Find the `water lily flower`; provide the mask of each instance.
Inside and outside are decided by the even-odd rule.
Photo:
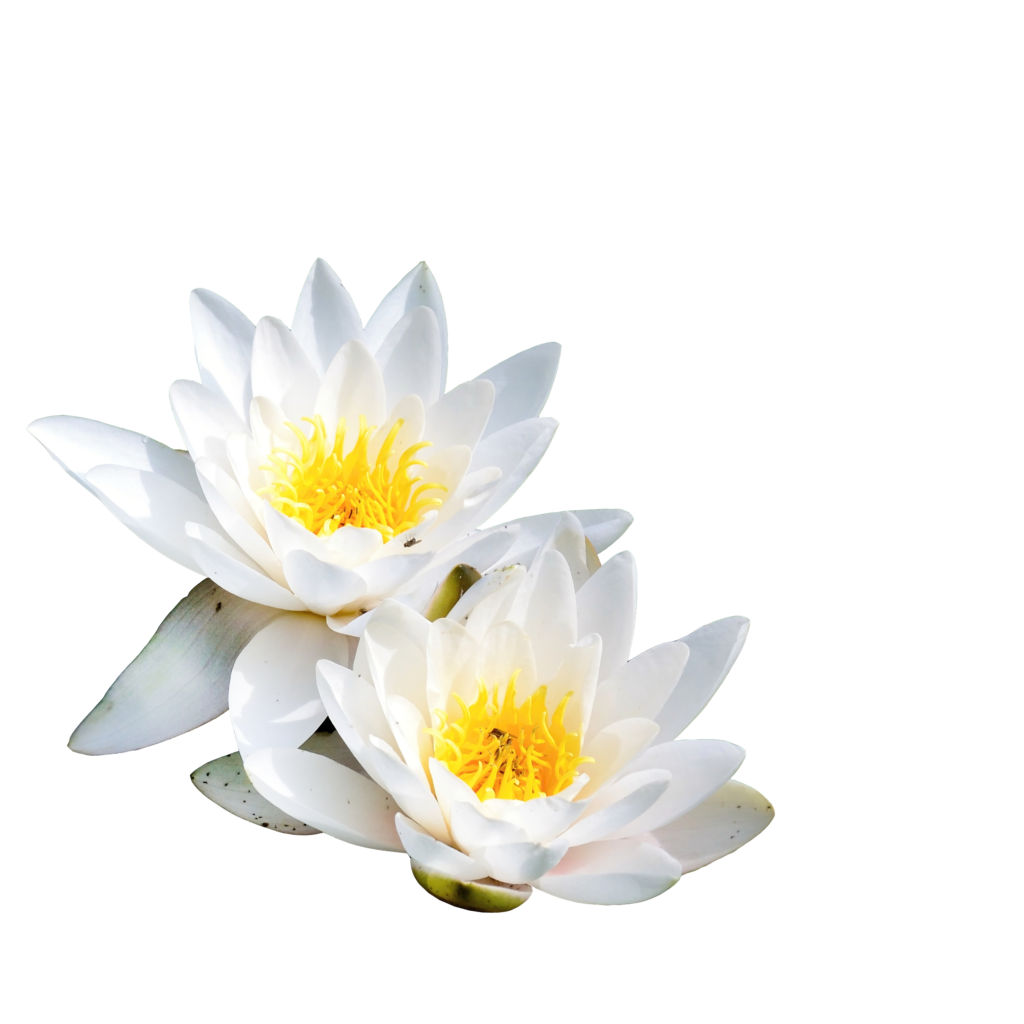
[[[200,381],[179,380],[170,387],[171,406],[188,452],[175,450],[141,434],[73,416],[38,419],[29,428],[62,466],[143,541],[207,579],[172,611],[141,655],[129,666],[71,738],[71,748],[88,753],[108,753],[147,745],[195,727],[226,710],[228,673],[239,649],[286,613],[307,613],[302,626],[326,656],[346,661],[349,637],[358,636],[373,609],[390,597],[420,611],[456,563],[482,572],[535,546],[547,518],[479,529],[523,483],[547,449],[558,424],[540,415],[557,370],[560,347],[552,342],[528,349],[447,391],[447,324],[440,292],[427,264],[418,265],[387,295],[365,325],[336,273],[318,259],[302,288],[291,327],[270,316],[253,325],[234,305],[206,290],[191,293],[191,314]],[[629,524],[629,515],[613,510],[582,513],[597,548],[610,543]]]
[[[360,846],[408,853],[419,882],[438,898],[473,909],[504,910],[523,902],[532,887],[568,900],[601,904],[633,903],[658,896],[688,872],[734,851],[765,828],[775,812],[759,793],[731,779],[745,757],[742,748],[722,740],[676,739],[715,693],[742,648],[749,622],[738,617],[717,621],[677,641],[660,645],[629,660],[636,608],[636,568],[628,551],[600,566],[587,549],[584,531],[577,517],[567,513],[526,563],[490,572],[464,594],[445,616],[431,622],[400,602],[385,601],[365,628],[351,667],[323,658],[310,670],[317,653],[255,639],[238,657],[231,680],[230,714],[248,778],[265,800],[305,826]],[[310,725],[326,710],[346,756],[309,746]]]

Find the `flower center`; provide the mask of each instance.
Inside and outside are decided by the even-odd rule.
[[[267,463],[259,467],[270,475],[272,481],[259,491],[277,510],[300,521],[312,533],[326,537],[347,524],[379,530],[385,542],[417,524],[426,510],[443,504],[439,497],[424,497],[425,492],[447,490],[437,483],[422,483],[414,468],[427,465],[414,456],[431,442],[414,443],[398,455],[393,451],[396,438],[404,423],[400,418],[389,431],[372,465],[367,451],[377,427],[367,427],[365,417],[360,416],[358,440],[347,455],[343,455],[346,426],[344,418],[339,421],[332,445],[328,445],[325,423],[320,415],[302,420],[313,428],[309,437],[304,429],[289,421],[285,425],[295,434],[301,448],[299,453],[281,446],[271,450]],[[397,461],[392,472],[388,464]]]
[[[434,739],[434,756],[471,787],[483,801],[495,798],[524,800],[555,795],[569,786],[578,774],[578,765],[594,759],[580,756],[580,736],[578,732],[567,732],[562,721],[571,692],[561,699],[548,724],[546,704],[546,687],[540,687],[517,708],[515,702],[516,671],[512,676],[500,701],[498,685],[489,696],[485,683],[480,682],[477,699],[469,707],[457,694],[453,695],[461,710],[460,718],[451,718],[442,710],[434,711],[440,723],[439,728],[426,730]]]

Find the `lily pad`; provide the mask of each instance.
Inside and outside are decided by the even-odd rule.
[[[532,893],[532,887],[525,884],[506,884],[489,877],[473,881],[461,881],[428,869],[411,860],[412,872],[420,886],[437,899],[456,907],[476,912],[495,913],[513,910],[525,903]]]

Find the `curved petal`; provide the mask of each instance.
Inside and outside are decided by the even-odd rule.
[[[226,440],[233,433],[246,431],[245,425],[227,401],[196,382],[189,380],[177,380],[170,387],[170,403],[174,417],[183,440],[194,461],[206,457],[228,473],[232,471],[226,448]]]
[[[673,857],[680,862],[684,873],[695,870],[731,853],[755,837],[769,825],[774,816],[774,808],[761,794],[752,788],[736,781],[730,781],[692,810],[653,833],[660,845]]]
[[[485,437],[521,421],[539,416],[549,395],[558,369],[561,347],[558,343],[550,342],[520,352],[479,375],[475,380],[488,380],[495,385],[495,399],[493,411],[484,433]]]
[[[603,649],[599,680],[603,681],[626,664],[632,644],[636,614],[637,582],[635,562],[630,552],[621,552],[608,561],[584,584],[576,595],[579,636],[597,632],[602,637]]]
[[[548,843],[564,833],[587,809],[590,802],[586,800],[574,801],[558,796],[526,801],[495,799],[480,802],[479,809],[485,817],[509,822],[519,828],[531,842]]]
[[[621,838],[657,829],[685,814],[721,787],[739,769],[746,752],[735,744],[718,740],[677,740],[673,742],[653,746],[640,755],[632,767],[634,771],[641,772],[656,769],[670,771],[671,782],[667,789],[649,809],[614,833],[613,838]]]
[[[279,585],[255,567],[240,560],[247,557],[235,550],[218,534],[198,524],[189,522],[186,526],[190,553],[202,571],[229,592],[252,602],[289,611],[305,611],[305,605],[292,593]]]
[[[596,694],[590,728],[598,731],[613,722],[625,718],[637,717],[658,721],[658,716],[675,688],[689,656],[689,649],[683,640],[659,645],[641,653],[613,673],[599,685]]]
[[[376,559],[359,566],[356,570],[365,582],[367,594],[376,598],[387,596],[398,591],[427,567],[432,559],[431,554],[413,555],[398,555]]]
[[[295,748],[256,750],[244,758],[246,771],[259,793],[276,806],[314,828],[352,844],[379,850],[398,852],[403,849],[395,827],[396,808],[389,794],[367,778],[324,756]]]
[[[488,380],[477,380],[463,383],[445,394],[426,410],[423,436],[439,447],[454,445],[465,445],[472,449],[478,444],[489,421],[494,400],[494,385]]]
[[[447,323],[442,299],[436,280],[425,262],[421,262],[408,273],[384,298],[367,323],[365,329],[366,344],[372,353],[380,347],[391,330],[406,313],[418,306],[428,306],[434,313],[438,323],[441,346],[441,362],[440,391],[444,392],[447,375]]]
[[[267,397],[280,407],[290,421],[297,423],[313,409],[320,383],[318,374],[288,327],[276,317],[264,317],[257,323],[252,349],[251,387],[253,395]]]
[[[577,639],[576,604],[573,577],[565,558],[560,552],[552,550],[545,553],[536,567],[531,569],[516,595],[509,613],[509,620],[520,625],[529,637],[536,661],[536,668],[539,682],[545,683],[553,679],[560,666]]]
[[[229,692],[230,717],[240,751],[246,759],[251,750],[266,747],[297,747],[315,731],[327,715],[317,688],[316,663],[323,658],[339,662],[346,660],[349,652],[347,638],[331,631],[321,618],[306,614],[282,615],[260,631],[240,653],[232,669]]]
[[[575,510],[571,513],[581,522],[585,535],[597,552],[603,551],[622,536],[634,519],[626,510],[614,509],[597,509],[593,510]],[[553,512],[512,520],[501,526],[518,527],[519,531],[516,543],[509,553],[510,557],[529,566],[534,554],[549,536],[565,513]]]
[[[676,687],[657,717],[663,741],[670,741],[680,734],[697,716],[710,700],[726,677],[741,651],[749,629],[749,620],[739,615],[713,622],[700,628],[682,639],[690,650],[689,659]]]
[[[583,755],[594,759],[594,763],[588,763],[585,769],[591,780],[581,791],[581,796],[592,796],[631,762],[651,743],[658,732],[658,726],[649,720],[634,718],[621,720],[610,725],[593,736],[585,737],[582,750]]]
[[[413,861],[431,871],[435,871],[460,881],[470,881],[482,877],[480,865],[471,858],[449,845],[440,842],[434,838],[414,821],[399,812],[396,816],[397,832],[406,851]]]
[[[440,333],[436,316],[428,306],[415,307],[405,314],[391,330],[375,354],[375,358],[380,365],[385,387],[387,410],[391,410],[401,398],[411,394],[419,395],[426,409],[434,404],[440,395],[441,353]]]
[[[202,384],[229,404],[242,421],[246,421],[252,396],[250,381],[251,353],[255,327],[237,308],[218,295],[205,289],[196,289],[190,295],[190,310],[196,357]]]
[[[559,898],[582,903],[604,905],[619,905],[641,902],[662,894],[678,880],[682,872],[681,865],[665,851],[650,843],[635,839],[602,841],[570,849],[554,870],[532,884],[537,888]]]
[[[650,769],[631,773],[604,789],[593,798],[587,815],[564,834],[563,838],[571,846],[577,846],[607,838],[625,828],[645,813],[666,791],[672,779],[671,773],[663,769]]]
[[[511,884],[530,883],[553,869],[564,856],[568,848],[564,839],[557,839],[547,844],[521,842],[479,847],[473,853],[473,857],[494,879]]]
[[[356,306],[335,272],[324,260],[318,258],[311,268],[300,294],[293,319],[292,329],[300,345],[319,376],[323,376],[340,347],[349,340],[363,340],[363,330]]]
[[[496,512],[519,488],[537,465],[549,446],[557,428],[557,422],[549,417],[522,421],[498,431],[481,441],[474,453],[471,470],[493,466],[501,470],[501,477],[496,488],[480,509],[476,522],[483,522]]]
[[[366,581],[355,571],[323,561],[307,551],[296,549],[287,553],[283,559],[283,572],[290,588],[309,610],[319,615],[333,615],[341,609],[359,601],[367,591]]]
[[[196,728],[227,711],[230,670],[239,652],[257,632],[281,615],[280,611],[244,601],[205,579],[189,592],[165,618],[150,641],[110,686],[105,695],[74,731],[68,744],[73,751],[93,755],[117,753],[147,747]]]
[[[163,554],[194,571],[201,571],[191,551],[185,525],[190,522],[200,523],[227,543],[221,526],[206,501],[172,480],[159,474],[122,466],[102,465],[88,471],[85,479],[102,501],[133,532]]]
[[[324,375],[315,403],[315,413],[323,417],[328,437],[333,437],[335,429],[343,418],[346,423],[344,450],[346,455],[358,440],[360,416],[364,416],[368,426],[379,426],[385,422],[387,409],[383,377],[374,358],[361,341],[353,340],[342,345]]]
[[[375,735],[370,737],[370,752],[374,759],[376,770],[384,781],[385,787],[392,795],[402,811],[431,833],[436,838],[445,843],[449,837],[448,829],[437,802],[426,781],[401,759],[388,744]]]

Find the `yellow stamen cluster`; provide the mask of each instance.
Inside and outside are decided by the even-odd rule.
[[[453,695],[462,712],[458,720],[437,709],[439,728],[426,730],[434,737],[434,756],[471,787],[483,801],[495,798],[525,800],[555,795],[569,786],[578,774],[578,765],[594,759],[580,756],[580,734],[567,731],[562,721],[571,693],[566,693],[547,723],[546,687],[540,687],[517,708],[515,704],[515,687],[518,671],[510,679],[500,701],[498,685],[489,696],[485,683],[480,682],[477,699],[468,707],[457,694]]]
[[[371,467],[367,450],[377,427],[369,427],[360,415],[358,439],[347,455],[343,454],[346,424],[340,419],[332,445],[327,444],[327,430],[321,416],[302,419],[313,428],[310,433],[290,421],[285,425],[295,434],[300,449],[298,453],[287,447],[274,447],[261,469],[271,475],[271,482],[257,493],[267,498],[277,510],[300,521],[312,533],[327,537],[346,524],[379,530],[385,542],[417,524],[426,510],[443,504],[441,498],[424,496],[426,492],[447,490],[437,483],[423,483],[413,468],[427,465],[414,456],[431,443],[425,441],[410,446],[398,456],[394,473],[388,469],[396,439],[405,421],[399,419],[388,433]]]

